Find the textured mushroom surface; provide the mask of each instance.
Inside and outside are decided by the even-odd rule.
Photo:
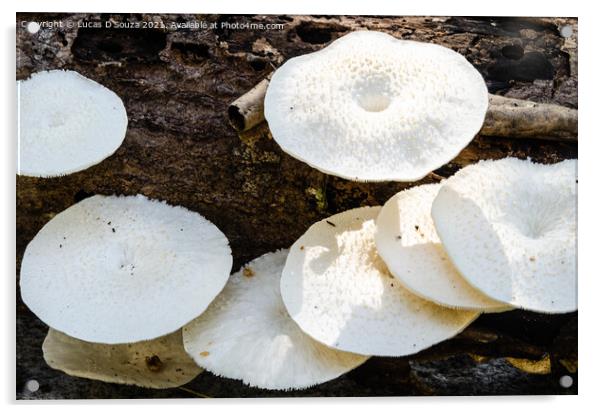
[[[128,122],[126,111],[122,101],[115,93],[100,84],[73,71],[53,70],[33,74],[29,79],[17,82],[18,88],[19,135],[18,158],[18,173],[26,176],[49,177],[68,174],[85,169],[100,162],[115,152],[124,140]]]
[[[260,388],[285,390],[304,388],[331,380],[349,371],[366,361],[368,357],[332,349],[314,340],[303,332],[288,315],[280,294],[280,278],[288,250],[282,250],[266,254],[252,261],[231,277],[223,291],[205,313],[183,328],[184,347],[199,365],[220,376],[242,380],[246,384]]]
[[[377,232],[375,237],[378,253],[385,262],[390,272],[398,278],[406,288],[425,299],[454,308],[468,309],[486,312],[499,311],[512,308],[506,304],[493,300],[474,288],[460,275],[447,255],[436,232],[431,216],[432,203],[440,188],[441,184],[430,184],[415,187],[398,193],[386,202],[377,218]]]
[[[375,245],[376,219],[381,207],[366,207],[346,211],[314,224],[292,246],[282,273],[281,290],[284,302],[290,315],[305,332],[317,340],[331,347],[360,354],[386,356],[401,356],[415,353],[453,336],[462,330],[478,316],[479,312],[450,309],[425,300],[405,289],[397,279],[389,273],[385,264],[379,256]]]
[[[119,197],[97,195],[86,199],[58,214],[42,228],[26,248],[21,269],[20,287],[23,301],[46,324],[75,338],[98,343],[129,343],[151,339],[173,332],[203,312],[225,285],[232,265],[231,251],[225,236],[217,227],[198,214],[181,207],[176,207],[141,196]]]
[[[150,388],[166,388],[177,387],[187,383],[203,371],[188,355],[183,348],[181,330],[153,340],[129,344],[106,344],[92,343],[76,339],[50,328],[44,341],[42,348],[45,361],[52,368],[63,371],[69,375],[114,383],[134,385]]]
[[[341,37],[320,51],[290,59],[275,72],[269,85],[265,99],[264,113],[273,137],[287,153],[324,172],[353,180],[374,181],[415,181],[454,158],[473,138],[482,126],[488,104],[487,88],[479,72],[461,55],[450,49],[434,44],[400,40],[384,33],[369,31],[357,31]]]
[[[557,313],[569,312],[577,309],[576,233],[577,229],[577,160],[567,160],[551,165],[536,164],[528,160],[506,158],[501,160],[480,162],[462,169],[443,184],[432,205],[432,215],[437,231],[446,250],[456,267],[468,282],[491,298],[534,311]]]

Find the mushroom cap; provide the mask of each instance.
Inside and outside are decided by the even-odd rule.
[[[426,299],[447,307],[488,312],[496,312],[511,309],[507,304],[493,300],[474,288],[460,275],[447,255],[438,237],[430,214],[433,201],[440,188],[440,184],[428,184],[401,191],[388,200],[382,208],[376,221],[377,229],[375,239],[378,252],[392,274],[396,276],[407,289]]]
[[[493,299],[521,308],[548,313],[562,313],[577,310],[576,287],[576,234],[577,228],[576,211],[576,160],[568,160],[552,165],[544,165],[514,158],[506,158],[494,161],[489,160],[465,167],[444,183],[433,203],[432,216],[436,229],[445,249],[462,276],[473,286]]]
[[[114,153],[124,140],[128,122],[126,111],[122,101],[115,93],[98,83],[81,75],[75,71],[53,70],[35,73],[28,79],[17,82],[19,95],[19,138],[18,171],[20,175],[39,177],[50,177],[68,174],[85,169],[100,162]]]
[[[125,384],[157,389],[177,387],[188,383],[203,371],[188,355],[183,349],[181,330],[156,339],[130,344],[106,344],[92,343],[76,339],[50,328],[42,346],[44,359],[49,366],[72,376],[80,377],[112,383]]]
[[[384,33],[369,31],[356,31],[341,37],[322,50],[290,59],[275,71],[268,87],[264,103],[264,113],[273,137],[285,152],[323,172],[354,180],[371,181],[415,181],[454,158],[473,138],[482,126],[488,104],[488,92],[482,76],[463,56],[450,49],[438,45],[397,39]]]
[[[316,341],[304,334],[287,313],[280,294],[280,278],[288,250],[281,250],[261,256],[252,261],[231,277],[223,291],[205,313],[183,328],[184,348],[200,366],[217,375],[242,380],[247,385],[268,389],[284,390],[305,388],[331,380],[351,370],[366,361],[367,357],[332,349]]]
[[[374,240],[376,229],[375,221],[381,207],[365,207],[346,211],[314,224],[292,246],[282,273],[281,286],[282,297],[288,312],[306,334],[331,347],[359,354],[385,356],[401,356],[413,354],[451,337],[461,331],[478,316],[479,312],[450,309],[422,299],[403,287],[399,281],[391,275],[377,252]]]
[[[27,247],[22,262],[20,283],[22,300],[39,318],[51,327],[75,338],[91,342],[112,344],[129,343],[152,339],[175,331],[203,312],[227,282],[232,263],[231,252],[226,237],[217,227],[197,213],[138,195],[123,197],[97,195],[86,199],[58,214],[41,229]]]

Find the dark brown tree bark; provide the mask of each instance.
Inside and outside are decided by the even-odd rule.
[[[17,79],[23,79],[37,71],[62,68],[77,71],[112,89],[123,99],[130,119],[124,144],[113,156],[85,171],[53,179],[17,177],[17,276],[25,246],[49,219],[72,204],[92,194],[141,194],[195,210],[215,223],[229,238],[235,259],[234,268],[266,252],[288,246],[314,222],[329,215],[357,206],[381,204],[403,188],[449,176],[463,166],[481,159],[514,156],[549,163],[577,157],[577,141],[548,140],[549,136],[519,139],[480,135],[455,159],[418,183],[357,183],[323,174],[285,154],[267,135],[265,125],[239,135],[228,123],[227,107],[287,59],[322,48],[332,40],[354,29],[382,30],[397,37],[438,43],[462,53],[484,75],[491,94],[577,108],[577,19],[527,18],[394,17],[167,15],[43,15],[21,14],[17,15]],[[17,291],[17,395],[21,398],[171,397],[320,396],[354,396],[428,394],[545,394],[576,393],[577,339],[577,314],[543,315],[518,310],[507,313],[481,316],[467,332],[410,358],[375,358],[343,377],[308,390],[287,393],[262,391],[205,372],[183,389],[147,390],[69,377],[46,366],[41,355],[41,344],[47,329],[21,302]],[[21,21],[63,21],[63,27],[31,35],[21,25]],[[168,28],[91,28],[84,25],[106,21],[163,25]],[[216,28],[194,30],[169,28],[171,23],[201,21],[218,23]],[[545,374],[530,374],[525,363],[505,360],[509,356],[521,359],[539,360]],[[282,23],[282,27],[272,30],[236,28],[235,23]],[[22,390],[27,379],[37,379],[42,387],[33,395]],[[558,379],[570,373],[576,382],[569,390],[559,386]],[[570,24],[574,33],[567,39],[559,35],[559,27]]]

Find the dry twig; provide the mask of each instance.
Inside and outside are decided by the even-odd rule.
[[[479,134],[485,136],[493,136],[513,138],[530,138],[571,141],[577,141],[578,114],[577,110],[554,104],[545,104],[493,95],[489,96],[489,106],[483,126]],[[231,124],[238,132],[246,132],[265,121],[263,103],[271,75],[271,74],[253,88],[233,102],[228,109],[228,116]]]

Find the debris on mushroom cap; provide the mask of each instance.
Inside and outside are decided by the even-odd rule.
[[[243,268],[251,268],[255,275],[249,279],[242,270],[232,276],[223,291],[202,315],[183,328],[184,347],[200,366],[220,376],[242,380],[246,384],[256,387],[283,390],[304,388],[331,380],[349,371],[366,361],[367,357],[332,349],[304,334],[287,313],[280,294],[280,277],[288,250],[282,250],[266,254],[252,261]]]
[[[138,195],[123,197],[97,195],[86,199],[58,214],[41,229],[27,247],[22,261],[20,285],[23,301],[39,318],[51,327],[78,339],[99,343],[128,343],[151,339],[173,332],[203,312],[224,286],[231,270],[232,258],[227,238],[217,227],[197,213]]]
[[[576,176],[577,160],[568,160],[552,165],[544,165],[514,158],[506,158],[501,160],[480,162],[462,169],[443,184],[432,205],[432,217],[442,244],[458,270],[470,284],[493,299],[530,310],[551,313],[571,312],[577,309],[576,290]]]
[[[80,377],[113,383],[133,385],[150,388],[168,388],[177,387],[187,383],[203,371],[188,355],[183,348],[181,330],[156,339],[130,344],[106,344],[92,343],[76,339],[50,328],[42,346],[45,361],[49,366],[72,376]]]
[[[402,356],[415,353],[453,336],[462,330],[478,316],[479,312],[450,309],[422,299],[403,287],[399,281],[388,272],[385,264],[378,254],[374,240],[376,229],[375,220],[381,207],[365,207],[347,211],[327,218],[336,225],[328,225],[325,220],[316,223],[292,246],[282,273],[281,290],[284,303],[290,315],[304,331],[315,339],[331,347],[360,354],[384,356]],[[304,245],[304,250],[299,249],[299,245]]]
[[[482,76],[464,57],[448,48],[432,44],[397,39],[384,33],[368,31],[359,31],[345,35],[320,51],[291,59],[276,70],[268,87],[265,99],[264,113],[273,137],[287,153],[324,172],[353,180],[374,181],[415,181],[454,158],[473,138],[482,126],[488,105],[488,92]]]
[[[426,299],[448,307],[487,312],[496,312],[511,309],[512,307],[489,298],[468,284],[458,272],[444,250],[437,234],[430,214],[432,203],[440,188],[440,183],[419,186],[400,192],[387,201],[381,210],[376,221],[377,229],[375,239],[378,252],[392,274],[396,276],[407,289]]]
[[[63,175],[83,170],[100,162],[114,153],[124,140],[128,121],[126,111],[122,101],[115,93],[100,84],[73,71],[53,70],[33,74],[28,80],[18,81],[19,133],[18,174],[23,175],[41,177],[49,177]]]

